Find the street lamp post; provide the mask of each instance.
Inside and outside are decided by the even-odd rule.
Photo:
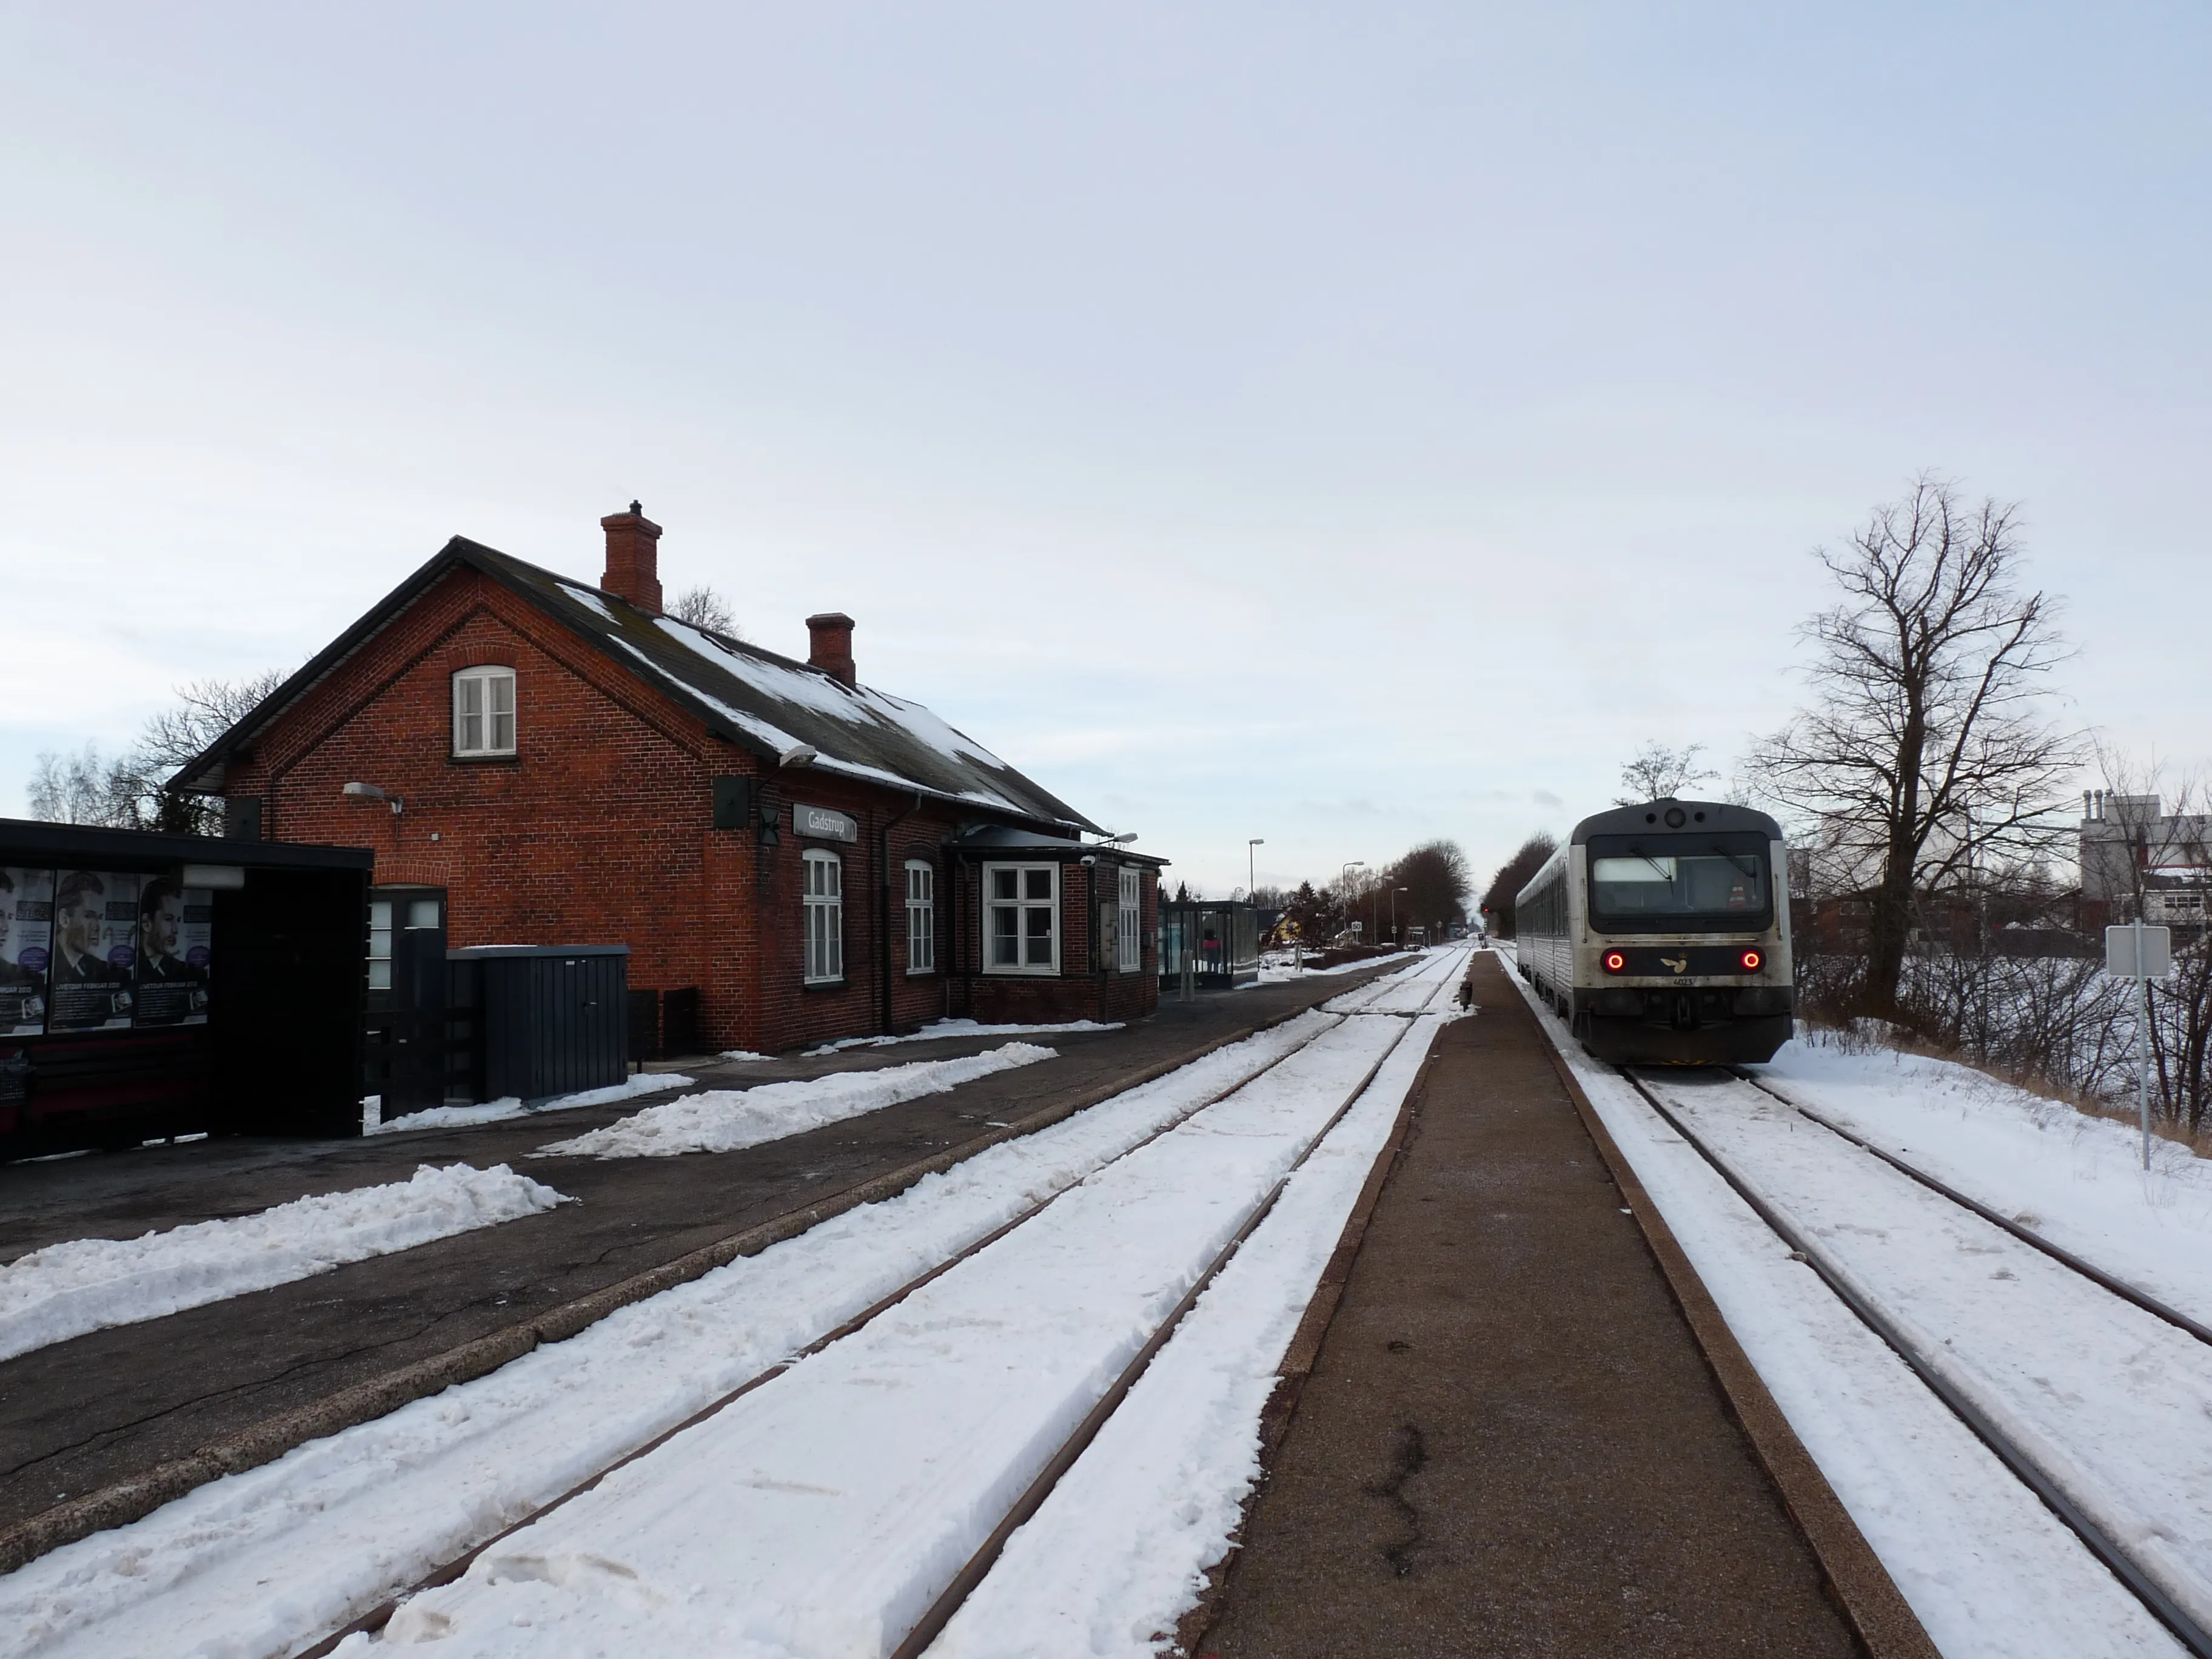
[[[1364,860],[1351,860],[1345,864],[1340,883],[1344,894],[1347,926],[1352,922],[1351,912],[1353,901],[1350,883],[1350,873],[1352,869],[1364,867]]]
[[[1409,888],[1398,885],[1392,890],[1391,899],[1391,909],[1393,927],[1393,944],[1396,946],[1400,942],[1398,925],[1395,921],[1395,900],[1398,894],[1409,892]]]
[[[1256,888],[1255,866],[1255,849],[1258,845],[1265,844],[1264,838],[1249,838],[1248,842],[1248,884],[1247,890],[1248,899],[1251,897]]]

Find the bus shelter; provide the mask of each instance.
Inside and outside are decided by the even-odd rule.
[[[1192,968],[1198,988],[1219,989],[1257,982],[1259,976],[1258,919],[1254,906],[1244,901],[1161,901],[1158,908],[1160,981],[1164,990],[1170,991],[1182,981],[1187,963]]]
[[[0,819],[0,1158],[135,1144],[146,1139],[199,1133],[347,1134],[361,1130],[361,1068],[367,953],[366,906],[374,856],[368,848],[306,846]]]

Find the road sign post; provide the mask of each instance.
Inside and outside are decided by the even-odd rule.
[[[2165,977],[2171,969],[2171,930],[2165,927],[2146,927],[2139,916],[2129,925],[2108,927],[2106,931],[2106,972],[2113,976],[2133,979],[2139,983],[2141,1000],[2137,1018],[2138,1093],[2142,1168],[2148,1171],[2150,1161],[2148,1083],[2149,1055],[2148,1040],[2151,1015],[2150,980]]]

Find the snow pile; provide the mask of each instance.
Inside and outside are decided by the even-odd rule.
[[[696,1152],[730,1152],[785,1137],[933,1093],[943,1093],[973,1079],[1056,1057],[1055,1050],[1025,1043],[1010,1043],[977,1055],[764,1085],[740,1091],[711,1091],[651,1108],[612,1125],[541,1148],[536,1156],[665,1157]]]
[[[1029,1136],[1001,1143],[890,1200],[837,1216],[801,1236],[612,1315],[566,1341],[547,1344],[491,1374],[200,1488],[139,1521],[57,1549],[0,1580],[0,1646],[41,1659],[109,1659],[116,1654],[290,1654],[699,1411],[703,1407],[1219,1092],[1250,1078],[1334,1022],[1309,1012]]]
[[[0,1360],[100,1328],[143,1321],[313,1275],[349,1263],[550,1209],[568,1199],[550,1188],[499,1165],[485,1171],[459,1163],[443,1169],[423,1164],[409,1181],[295,1200],[255,1214],[189,1224],[129,1240],[84,1239],[46,1247],[0,1267]]]
[[[365,1133],[378,1133],[407,1130],[467,1127],[538,1113],[614,1103],[643,1095],[696,1085],[696,1079],[678,1073],[634,1073],[621,1084],[545,1099],[532,1105],[514,1096],[483,1103],[427,1109],[386,1121],[365,1121]]]
[[[915,1032],[904,1035],[854,1037],[836,1041],[807,1051],[807,1057],[819,1057],[856,1048],[873,1048],[960,1037],[1103,1032],[1125,1029],[1122,1022],[1101,1023],[1085,1019],[1067,1023],[1036,1024],[985,1024],[970,1018],[945,1018],[929,1023]],[[725,1054],[724,1059],[759,1058],[754,1055]]]
[[[2153,1138],[2151,1170],[2141,1168],[2141,1140],[2133,1127],[2088,1115],[1957,1063],[1886,1050],[1858,1051],[1823,1032],[1786,1044],[1763,1074],[1784,1093],[1960,1190],[2200,1320],[2212,1322],[2212,1164],[2172,1141]]]

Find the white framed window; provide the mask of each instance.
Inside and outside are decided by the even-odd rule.
[[[453,675],[453,753],[458,757],[514,755],[516,751],[516,684],[514,670],[501,666],[483,666],[459,671]]]
[[[1141,910],[1142,879],[1139,869],[1124,866],[1119,871],[1119,890],[1116,937],[1116,970],[1126,973],[1139,971],[1141,966]]]
[[[1046,864],[988,864],[983,866],[985,924],[985,970],[993,973],[1056,975],[1060,968],[1059,866]]]
[[[907,970],[910,975],[934,972],[934,867],[925,860],[909,860],[905,863],[907,931],[908,958]]]
[[[377,900],[371,902],[369,908],[369,945],[368,958],[368,988],[374,990],[389,990],[392,987],[392,905],[389,901]]]
[[[807,983],[836,982],[843,978],[842,861],[836,854],[809,848],[803,854],[803,903],[805,930],[805,979]]]

